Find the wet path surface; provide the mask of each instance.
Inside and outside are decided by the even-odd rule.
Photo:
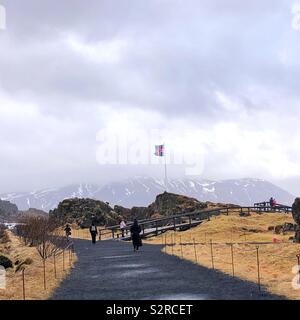
[[[217,271],[211,270],[173,256],[162,253],[160,245],[144,245],[139,252],[133,252],[132,244],[112,240],[99,242],[95,245],[85,240],[74,240],[78,260],[70,275],[66,278],[55,292],[51,299],[62,300],[83,300],[87,299],[98,300],[113,300],[154,299],[179,300],[228,299],[280,299],[280,297],[265,293],[259,293],[256,284],[231,277]]]

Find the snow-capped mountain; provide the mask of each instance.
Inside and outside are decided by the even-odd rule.
[[[60,201],[69,198],[90,198],[108,202],[112,205],[118,204],[125,207],[140,206],[147,206],[154,201],[156,196],[166,190],[164,181],[148,177],[137,177],[135,178],[113,183],[100,187],[96,185],[84,184],[69,186],[64,188],[48,189],[26,193],[13,193],[0,195],[0,199],[9,201],[17,205],[20,210],[26,210],[29,208],[35,208],[48,211],[56,207]],[[256,202],[267,201],[272,195],[279,203],[291,205],[295,198],[293,195],[269,182],[258,179],[244,179],[216,181],[197,179],[173,179],[169,181],[167,191],[188,196],[193,197],[201,201],[205,201],[230,203],[242,205],[252,205]]]

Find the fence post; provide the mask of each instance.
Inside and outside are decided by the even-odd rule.
[[[165,233],[165,252],[167,255],[167,236]]]
[[[300,254],[297,255],[298,267],[298,284],[300,284]]]
[[[26,300],[25,287],[25,267],[22,271],[22,275],[23,289],[23,300]]]
[[[197,264],[198,262],[197,255],[197,251],[196,247],[195,238],[193,238],[194,246],[195,258]]]
[[[173,223],[174,231],[176,231],[176,220],[177,219],[173,218]]]
[[[69,247],[69,265],[71,268],[71,250]]]
[[[233,278],[235,276],[234,261],[234,254],[233,249],[233,245],[231,242],[231,253],[232,267],[232,272]]]
[[[99,241],[103,240],[102,239],[102,233],[100,229],[99,231]]]
[[[180,240],[181,254],[182,259],[183,257],[183,251],[182,242],[182,238],[180,235]]]
[[[65,248],[63,251],[63,271],[65,271]]]
[[[44,283],[44,290],[46,290],[46,261],[47,260],[43,259],[43,269]]]
[[[213,251],[213,247],[212,238],[210,241],[211,253],[212,270],[213,268],[214,270],[214,260]]]
[[[259,291],[261,291],[260,276],[260,269],[259,254],[259,246],[256,247],[257,259],[257,271],[258,281],[258,285]]]
[[[156,220],[155,224],[156,230],[156,236],[158,236],[158,222]]]
[[[55,253],[53,257],[54,259],[54,275],[55,279],[57,279],[57,275],[56,262],[56,256]]]

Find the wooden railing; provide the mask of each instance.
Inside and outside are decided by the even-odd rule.
[[[271,207],[260,206],[261,203],[255,203],[254,206],[236,207],[238,206],[231,207],[211,209],[206,209],[167,217],[158,219],[140,220],[139,224],[141,227],[143,236],[152,235],[157,235],[161,232],[165,232],[167,230],[172,230],[176,231],[177,229],[188,228],[198,225],[204,221],[209,220],[213,216],[217,216],[222,214],[229,215],[229,211],[231,212],[235,211],[238,213],[245,213],[250,214],[251,211],[261,212],[266,211],[267,207],[269,212]],[[101,230],[99,237],[101,239],[104,235],[111,234],[112,238],[120,238],[121,230],[119,225],[107,227],[105,230]],[[278,205],[272,209],[275,211],[288,213],[292,211],[291,207],[284,205]],[[125,234],[128,235],[131,227],[133,223],[131,221],[124,230]]]
[[[276,204],[272,206],[271,205],[269,201],[267,201],[263,202],[255,203],[254,206],[256,209],[257,210],[261,212],[262,211],[273,211],[280,212],[291,213],[292,211],[292,207],[286,205],[280,204]]]

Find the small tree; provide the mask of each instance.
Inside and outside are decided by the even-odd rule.
[[[65,239],[59,231],[57,231],[55,224],[47,218],[43,217],[30,216],[23,219],[22,224],[18,226],[17,231],[18,236],[23,240],[26,245],[35,246],[43,262],[44,276],[44,289],[46,289],[46,260],[51,257],[60,253],[63,251],[66,245]]]

